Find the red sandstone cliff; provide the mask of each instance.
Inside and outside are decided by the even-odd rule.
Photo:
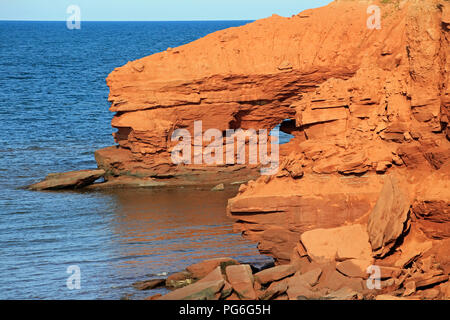
[[[174,129],[185,128],[192,130],[193,120],[203,120],[203,130],[235,128],[271,129],[285,119],[295,119],[295,126],[286,129],[297,137],[283,149],[295,152],[298,157],[304,156],[304,165],[316,173],[359,173],[370,171],[385,172],[392,164],[400,166],[413,165],[423,155],[434,168],[441,166],[449,142],[443,137],[450,134],[447,124],[450,101],[448,85],[448,4],[437,5],[434,1],[405,1],[399,4],[382,5],[382,29],[367,29],[367,3],[363,1],[334,2],[323,8],[308,10],[290,18],[274,16],[244,26],[216,32],[192,43],[138,60],[116,69],[108,76],[107,83],[110,88],[111,111],[116,112],[111,125],[119,130],[114,135],[119,147],[97,151],[99,165],[113,175],[131,174],[148,177],[174,177],[194,169],[173,165],[170,159],[170,151],[176,143],[169,140]]]
[[[305,257],[304,251],[310,249],[309,259],[320,244],[311,243],[305,235],[317,228],[335,228],[350,224],[363,226],[371,245],[371,259],[387,266],[403,260],[397,267],[403,267],[426,252],[437,256],[447,275],[450,271],[449,253],[450,221],[450,141],[450,88],[450,5],[448,1],[384,1],[378,4],[381,9],[381,29],[369,29],[367,25],[369,1],[336,1],[325,7],[306,11],[289,18],[274,16],[239,27],[216,32],[189,44],[131,62],[113,71],[106,80],[110,90],[111,111],[116,112],[111,125],[119,130],[114,135],[118,146],[96,151],[99,168],[106,170],[109,181],[119,176],[139,176],[157,184],[218,183],[258,178],[241,186],[239,194],[229,201],[228,214],[236,220],[238,229],[260,243],[260,250],[275,257],[280,264]],[[276,175],[257,178],[256,166],[210,166],[176,165],[171,162],[170,153],[175,144],[170,138],[175,129],[186,128],[192,132],[194,120],[203,120],[203,129],[270,129],[286,119],[294,120],[281,128],[296,137],[281,147],[281,168]]]

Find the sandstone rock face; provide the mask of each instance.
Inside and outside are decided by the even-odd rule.
[[[285,129],[295,137],[280,148],[281,160],[280,173],[270,179],[263,177],[241,188],[239,194],[229,201],[228,214],[237,221],[236,229],[258,242],[260,251],[274,256],[278,263],[286,263],[301,234],[314,228],[331,228],[354,222],[366,222],[369,216],[368,232],[376,255],[385,256],[414,221],[430,238],[441,239],[448,237],[448,184],[450,146],[449,139],[449,40],[447,20],[449,3],[430,1],[415,1],[379,5],[383,16],[381,30],[366,30],[356,22],[363,19],[365,2],[343,1],[309,12],[305,21],[309,21],[316,14],[325,16],[329,10],[342,15],[353,14],[346,23],[335,30],[331,26],[333,19],[322,21],[321,26],[329,26],[331,35],[342,39],[341,48],[336,51],[336,67],[356,42],[361,46],[347,66],[352,66],[352,72],[346,76],[327,78],[313,89],[301,93],[302,97],[290,105],[295,109],[294,124]],[[314,60],[317,65],[329,63],[328,50],[334,41],[327,37],[326,41],[306,44],[321,51]],[[402,179],[398,182],[383,182],[383,175],[393,173]],[[300,178],[293,178],[286,166],[294,168]],[[308,24],[308,30],[318,31]]]
[[[251,239],[260,242],[259,247],[261,252],[273,255],[279,262],[288,262],[293,249],[298,243],[300,236],[303,232],[317,228],[336,228],[347,222],[354,222],[369,214],[376,202],[382,187],[383,180],[381,176],[371,175],[364,177],[319,176],[309,174],[298,180],[285,177],[273,179],[269,183],[259,180],[251,184],[235,198],[228,200],[228,215],[237,221],[235,230],[239,230]]]
[[[439,6],[431,1],[404,2],[400,5],[379,3],[383,16],[381,30],[372,30],[367,27],[367,3],[358,1],[339,1],[322,8],[308,10],[290,18],[274,16],[239,27],[216,32],[189,44],[134,61],[114,70],[107,78],[110,93],[111,111],[116,112],[111,125],[118,130],[114,135],[119,148],[99,150],[96,155],[100,168],[105,169],[109,178],[119,175],[156,177],[177,183],[181,181],[196,183],[236,178],[235,174],[247,175],[252,173],[244,166],[182,166],[171,163],[170,152],[177,142],[171,141],[171,133],[180,128],[192,131],[194,120],[203,120],[203,131],[213,128],[223,131],[227,129],[270,129],[288,118],[295,124],[285,129],[296,137],[287,148],[304,157],[305,172],[359,174],[369,171],[384,171],[396,165],[407,166],[428,165],[433,153],[448,150],[449,146],[447,141],[450,98],[448,86],[448,4],[444,2]],[[297,167],[294,175],[302,175]]]
[[[134,61],[114,70],[107,78],[110,93],[111,111],[115,113],[111,125],[119,131],[113,134],[118,145],[96,151],[98,166],[106,172],[107,185],[163,186],[206,183],[213,186],[255,179],[250,184],[241,186],[239,195],[229,201],[228,214],[237,222],[236,229],[258,242],[260,251],[274,256],[279,263],[287,263],[301,233],[316,228],[332,228],[365,219],[379,199],[386,196],[386,190],[380,191],[384,182],[381,175],[396,172],[411,184],[419,185],[426,176],[435,171],[449,172],[450,143],[449,34],[449,4],[445,0],[373,2],[381,8],[381,29],[368,29],[367,1],[336,1],[324,7],[303,12],[289,18],[274,16],[239,27],[216,32],[189,44]],[[281,130],[295,136],[290,142],[280,146],[280,167],[278,173],[270,177],[259,178],[258,165],[239,164],[227,165],[197,163],[175,165],[170,156],[178,141],[170,140],[176,129],[187,129],[191,134],[192,157],[205,155],[202,148],[196,151],[195,147],[209,145],[211,141],[194,139],[194,121],[202,121],[202,134],[211,128],[223,132],[228,129],[271,129],[282,122]],[[409,195],[415,219],[420,222],[422,231],[435,238],[448,237],[448,202],[443,194],[426,201],[428,190],[419,191],[423,196]],[[369,224],[369,235],[379,255],[387,254],[400,233],[402,219],[390,226],[388,217],[384,222],[386,234],[370,232],[380,220],[381,211]],[[402,205],[394,194],[390,205]],[[440,178],[434,176],[427,181],[431,184]],[[447,176],[438,189],[445,188]]]
[[[445,239],[450,238],[450,168],[447,166],[440,169],[429,176],[422,180],[418,188],[415,199],[412,205],[412,220],[419,225],[422,232],[424,232],[429,238],[436,239]]]

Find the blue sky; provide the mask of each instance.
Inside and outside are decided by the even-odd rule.
[[[276,13],[282,16],[290,16],[305,9],[323,6],[332,0],[0,0],[0,20],[55,20],[64,21],[70,15],[66,13],[67,7],[72,4],[81,7],[81,21],[99,21],[103,20],[112,21],[135,21],[176,20],[252,20],[266,17]]]

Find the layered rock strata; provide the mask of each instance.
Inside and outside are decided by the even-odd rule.
[[[293,151],[297,162],[318,174],[361,174],[367,172],[384,172],[394,166],[411,167],[421,162],[438,169],[447,156],[449,131],[447,127],[449,108],[448,69],[448,3],[431,1],[408,1],[380,4],[382,29],[368,29],[368,1],[339,1],[322,8],[305,11],[290,18],[274,16],[239,27],[216,32],[189,44],[131,62],[113,71],[107,79],[110,92],[111,111],[116,112],[111,125],[118,130],[114,135],[118,146],[96,151],[98,166],[107,172],[107,179],[120,176],[142,177],[175,184],[185,182],[199,183],[237,180],[237,176],[257,176],[248,166],[232,165],[175,165],[169,156],[177,141],[171,141],[171,134],[178,129],[186,129],[193,133],[194,121],[202,121],[203,131],[213,128],[222,131],[229,129],[271,129],[288,118],[293,121],[282,129],[296,137],[284,148],[284,152]]]
[[[228,202],[228,215],[236,221],[236,228],[259,243],[260,250],[273,256],[278,263],[289,263],[292,252],[305,232],[339,227],[350,224],[362,225],[367,231],[374,259],[390,259],[404,241],[404,237],[412,232],[435,243],[448,239],[450,128],[449,50],[450,6],[447,1],[394,1],[335,1],[327,6],[302,12],[289,18],[274,16],[239,27],[219,31],[191,43],[131,62],[115,70],[108,76],[109,96],[117,145],[95,152],[99,168],[105,170],[105,179],[111,181],[137,177],[150,185],[209,184],[230,183],[253,179],[240,187],[239,194]],[[172,133],[184,128],[194,137],[188,144],[193,148],[192,159],[202,154],[211,141],[204,139],[196,140],[195,121],[202,121],[202,133],[214,128],[223,133],[231,129],[271,129],[280,124],[282,131],[293,135],[293,139],[280,147],[280,169],[273,175],[259,177],[258,165],[238,164],[176,164],[170,156],[179,141],[172,141]]]

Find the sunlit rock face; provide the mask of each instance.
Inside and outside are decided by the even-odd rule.
[[[239,27],[216,32],[194,42],[131,62],[113,71],[107,78],[110,93],[111,111],[115,113],[111,126],[118,129],[114,136],[118,146],[97,151],[96,158],[100,168],[106,170],[106,179],[112,181],[118,177],[135,177],[165,184],[237,183],[244,180],[256,180],[242,186],[237,196],[229,201],[228,214],[237,221],[237,228],[259,243],[261,251],[271,254],[281,262],[288,260],[302,233],[315,228],[332,228],[355,222],[365,224],[379,198],[387,175],[394,174],[402,178],[398,183],[413,208],[412,222],[421,227],[415,228],[429,237],[448,238],[448,198],[420,187],[426,178],[429,185],[434,185],[433,179],[448,179],[450,150],[449,27],[449,2],[430,1],[395,1],[377,4],[381,12],[380,28],[369,27],[373,12],[368,13],[369,1],[335,1],[325,7],[305,11],[289,18],[274,16]],[[202,130],[215,129],[224,132],[228,129],[271,129],[287,119],[293,120],[283,124],[280,129],[295,136],[290,142],[280,146],[280,167],[276,175],[259,177],[259,165],[236,164],[232,165],[174,164],[170,153],[178,142],[170,138],[177,129],[186,129],[194,135],[194,121],[202,121]],[[200,142],[204,147],[211,142],[204,140]]]

